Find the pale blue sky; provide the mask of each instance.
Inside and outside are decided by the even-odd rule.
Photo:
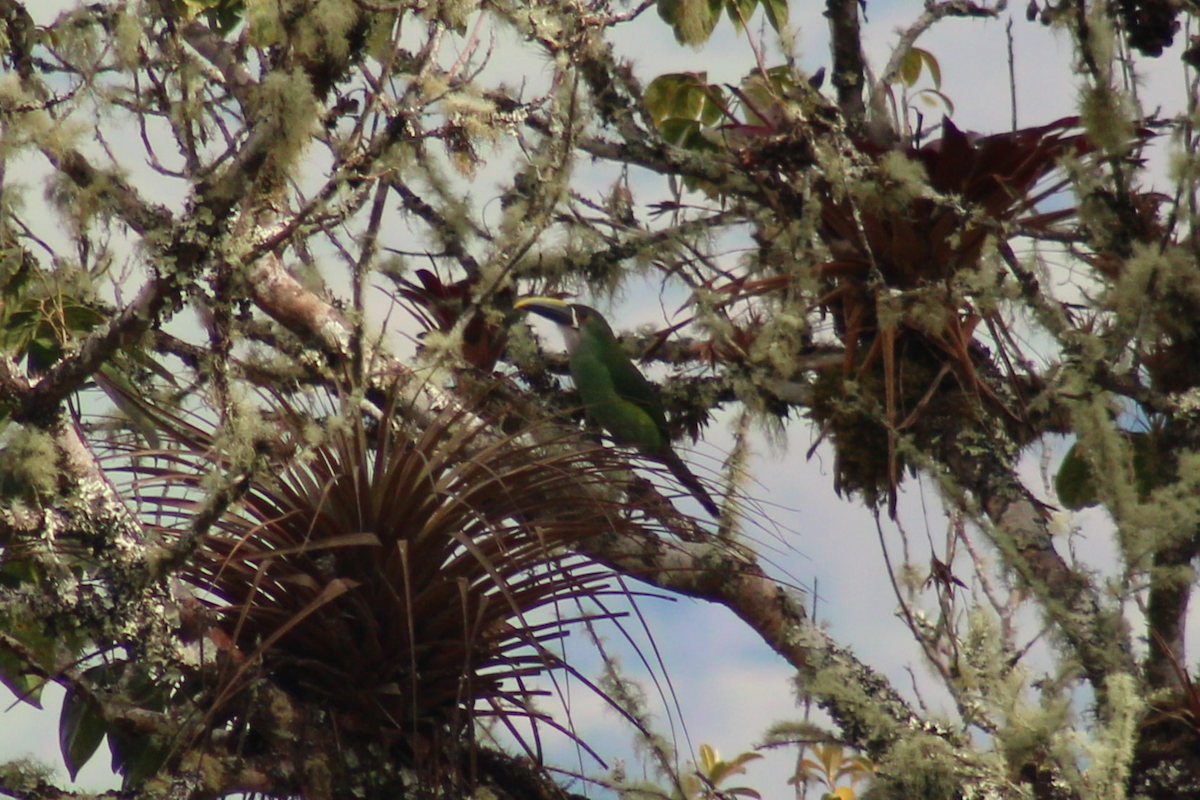
[[[751,493],[786,510],[777,516],[780,526],[795,533],[786,542],[793,551],[777,555],[780,567],[806,588],[820,581],[820,615],[837,639],[852,647],[859,658],[888,676],[900,691],[911,696],[910,666],[934,706],[944,699],[924,676],[918,652],[900,621],[892,617],[896,604],[883,564],[874,523],[865,510],[836,498],[832,490],[832,455],[823,447],[811,461],[804,459],[813,433],[804,421],[791,423],[789,450],[779,454],[760,441],[756,461],[760,486]],[[648,601],[644,607],[682,704],[692,744],[710,743],[729,756],[751,747],[771,722],[801,714],[792,705],[791,670],[726,611],[683,598],[676,602]],[[1009,105],[1004,16],[996,21],[945,20],[918,42],[941,61],[944,92],[954,100],[958,127],[987,132],[1009,128]],[[616,43],[644,79],[669,71],[708,70],[710,79],[735,82],[754,64],[745,40],[725,21],[704,50],[680,49],[652,10]],[[1070,48],[1066,40],[1038,24],[1025,22],[1022,8],[1015,9],[1019,124],[1036,125],[1073,112],[1075,91],[1069,79]],[[56,740],[58,705],[55,692],[47,691],[47,712],[35,713],[21,705],[0,715],[0,758],[29,752],[59,765]],[[907,24],[921,11],[921,1],[872,3],[865,38],[875,68],[883,67],[898,26]],[[811,70],[827,64],[827,30],[820,3],[793,2],[793,22],[800,32],[802,66]],[[902,520],[916,541],[924,541],[926,529],[936,543],[944,539],[945,524],[936,498],[923,498],[919,484],[907,483],[901,502]],[[785,782],[794,762],[793,753],[778,753],[752,765],[743,782],[759,789],[767,800],[790,796]],[[1173,110],[1182,98],[1178,57],[1170,53],[1150,67],[1143,93]],[[586,738],[597,732],[626,741],[629,737],[615,718],[588,699],[578,699],[575,718]],[[613,316],[619,320],[663,321],[658,298],[630,295]],[[527,75],[532,85],[547,79],[549,67],[543,61],[515,50],[511,59],[505,51],[503,69]],[[1094,563],[1104,563],[1103,517],[1091,511],[1081,520],[1098,534],[1079,540],[1080,549],[1094,548]],[[500,157],[473,182],[481,203],[508,167]],[[85,770],[80,786],[98,787],[110,783],[104,749]],[[136,174],[139,190],[172,201],[172,188],[148,169]],[[699,451],[717,456],[729,447],[730,435],[714,426]],[[39,21],[49,20],[64,0],[28,4]],[[562,346],[554,332],[539,326],[550,348]],[[1029,476],[1037,475],[1037,453],[1028,460]],[[649,185],[656,178],[638,176]]]

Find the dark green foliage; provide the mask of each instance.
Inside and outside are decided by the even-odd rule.
[[[779,31],[788,19],[787,0],[658,0],[658,10],[660,17],[671,26],[680,44],[699,45],[708,39],[724,11],[738,29],[747,24],[761,2],[768,22],[774,30]]]
[[[95,699],[72,688],[68,692],[63,702],[59,725],[59,742],[65,765],[73,781],[80,770],[92,756],[104,739],[107,729],[102,707]]]
[[[1140,500],[1145,501],[1153,489],[1165,485],[1171,479],[1170,454],[1161,452],[1157,435],[1152,432],[1124,432],[1124,438],[1128,441],[1131,452],[1131,463],[1137,494]],[[1103,496],[1096,485],[1088,462],[1080,450],[1080,445],[1077,441],[1066,453],[1055,477],[1055,488],[1059,499],[1066,508],[1076,510],[1099,504]]]

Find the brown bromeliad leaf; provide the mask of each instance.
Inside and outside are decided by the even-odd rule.
[[[503,352],[507,339],[507,326],[495,323],[474,301],[473,292],[477,291],[479,278],[475,275],[447,284],[430,270],[418,269],[415,273],[417,282],[402,278],[396,279],[399,296],[404,300],[404,305],[425,330],[449,334],[466,318],[461,334],[461,354],[464,362],[479,370],[490,372]],[[513,288],[504,288],[496,293],[494,299],[500,307],[512,307]]]
[[[1045,182],[1064,156],[1087,154],[1093,147],[1079,130],[1079,119],[1070,117],[1039,127],[987,136],[968,135],[945,119],[940,140],[902,152],[903,158],[920,166],[930,190],[895,202],[857,199],[843,192],[826,191],[822,203],[822,235],[834,257],[819,269],[829,288],[818,304],[832,316],[837,334],[846,348],[841,373],[879,407],[886,425],[867,424],[872,414],[860,405],[858,411],[837,411],[847,398],[830,383],[828,402],[817,404],[816,413],[839,446],[841,485],[872,497],[884,492],[894,512],[895,493],[904,465],[896,450],[896,435],[921,423],[936,428],[974,417],[976,406],[985,406],[1019,427],[1025,415],[1021,378],[1012,367],[1023,360],[1001,315],[979,307],[954,279],[978,269],[988,240],[1003,242],[1020,226],[1040,228],[1070,216],[1074,209],[1039,212],[1038,205],[1064,188],[1065,180]],[[859,146],[885,169],[898,152],[863,143]],[[1000,396],[993,378],[1003,375],[1012,391]],[[977,331],[990,335],[988,347],[978,340]]]

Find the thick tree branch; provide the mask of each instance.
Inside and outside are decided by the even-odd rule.
[[[167,209],[147,202],[121,176],[96,169],[88,159],[76,150],[55,151],[43,148],[43,154],[51,164],[83,191],[100,191],[110,202],[114,215],[140,235],[157,234],[175,229],[175,218]]]
[[[1184,688],[1185,678],[1184,670],[1188,662],[1185,636],[1188,607],[1192,588],[1196,581],[1195,560],[1200,554],[1200,536],[1193,534],[1177,545],[1159,549],[1154,555],[1151,583],[1146,605],[1146,628],[1148,636],[1145,670],[1148,685],[1156,689],[1169,688],[1179,690]]]
[[[860,0],[826,0],[825,15],[829,22],[831,34],[832,66],[831,81],[837,93],[837,103],[852,131],[862,131],[866,123],[866,106],[864,96],[866,85],[866,63],[862,48],[859,15]]]
[[[850,743],[875,752],[886,750],[904,737],[919,733],[939,736],[956,746],[963,744],[955,733],[923,721],[885,679],[838,645],[818,626],[811,622],[797,596],[763,572],[756,560],[721,541],[683,543],[615,538],[591,543],[587,554],[625,574],[630,574],[666,590],[725,606],[755,630],[775,652],[800,672],[802,690],[812,693],[817,701],[841,725]],[[865,697],[873,698],[870,715],[861,704]]]

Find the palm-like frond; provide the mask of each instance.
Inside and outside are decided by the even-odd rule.
[[[629,466],[605,448],[560,448],[514,438],[495,439],[468,410],[448,410],[418,430],[391,400],[378,422],[343,404],[321,425],[296,404],[274,396],[270,418],[276,436],[256,445],[267,468],[252,470],[240,498],[218,517],[183,570],[233,649],[213,706],[229,705],[252,677],[265,676],[301,703],[330,711],[339,739],[366,736],[402,760],[435,759],[448,768],[471,739],[471,724],[478,714],[541,718],[530,704],[529,676],[562,666],[544,646],[573,622],[612,614],[586,601],[612,591],[603,568],[576,554],[581,540],[633,526],[609,498]],[[212,433],[157,408],[151,412],[178,446],[132,467],[145,515],[157,521],[166,539],[182,539],[208,501],[199,490],[212,472],[227,473],[236,469]]]

